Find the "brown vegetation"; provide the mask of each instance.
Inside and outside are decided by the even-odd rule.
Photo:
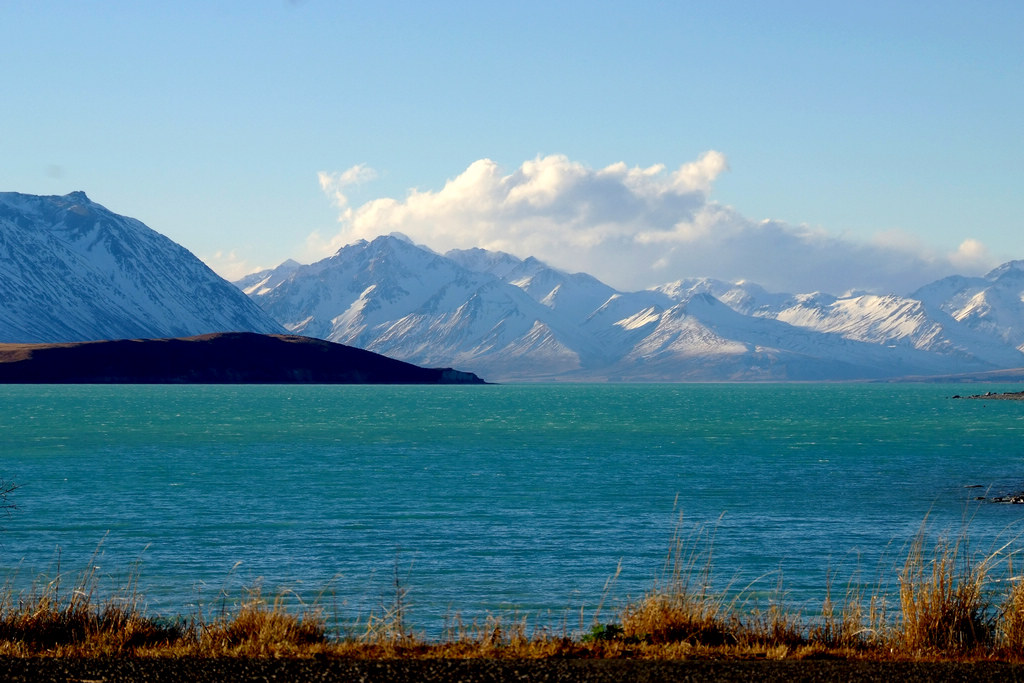
[[[832,599],[832,576],[828,576],[820,614],[804,615],[786,605],[781,580],[766,609],[746,604],[748,590],[712,590],[712,536],[701,529],[684,538],[678,532],[661,578],[642,598],[624,605],[608,623],[599,623],[602,598],[589,633],[557,633],[545,627],[531,629],[526,619],[488,618],[484,623],[462,624],[457,618],[443,637],[431,641],[415,635],[408,627],[404,591],[396,571],[393,601],[368,617],[354,634],[333,636],[323,610],[285,592],[268,601],[257,587],[249,590],[236,608],[212,620],[201,617],[166,619],[142,614],[133,571],[126,585],[105,600],[98,600],[95,572],[85,570],[70,590],[63,589],[59,578],[18,596],[9,588],[0,593],[0,656],[137,657],[347,658],[352,659],[437,658],[539,659],[556,658],[717,659],[784,659],[837,658],[894,661],[979,660],[1024,661],[1024,581],[1013,573],[1013,552],[1006,546],[978,558],[969,554],[966,536],[927,543],[924,530],[910,542],[898,574],[898,604],[891,615],[882,589],[866,597],[863,587],[851,580],[841,601]]]

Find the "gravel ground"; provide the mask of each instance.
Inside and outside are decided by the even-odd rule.
[[[63,683],[89,683],[129,681],[185,681],[200,683],[207,681],[396,681],[462,681],[467,683],[499,681],[578,681],[582,682],[659,681],[986,681],[1024,681],[1024,665],[1000,663],[930,663],[830,661],[653,661],[575,660],[515,661],[501,660],[403,660],[381,661],[225,659],[114,659],[0,658],[0,681],[59,681]]]

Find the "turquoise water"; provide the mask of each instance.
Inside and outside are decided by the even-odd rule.
[[[0,577],[20,590],[62,571],[70,581],[95,558],[102,586],[122,585],[135,561],[150,612],[189,615],[237,600],[242,587],[261,583],[266,594],[290,589],[308,601],[317,597],[340,622],[350,622],[391,601],[395,573],[406,590],[411,623],[434,634],[457,612],[463,620],[512,613],[571,629],[601,601],[606,582],[622,564],[607,604],[642,594],[661,570],[680,514],[685,531],[700,525],[714,532],[714,576],[722,585],[743,586],[760,576],[751,594],[773,590],[781,573],[789,601],[808,606],[821,599],[828,571],[894,581],[900,549],[929,516],[931,529],[956,531],[969,515],[973,547],[982,550],[1018,532],[1024,506],[976,503],[975,496],[1024,490],[1024,402],[950,401],[951,394],[1006,389],[1000,386],[807,384],[803,385],[523,385],[467,387],[275,386],[0,386],[0,476],[22,485],[11,497],[19,508],[0,520]]]

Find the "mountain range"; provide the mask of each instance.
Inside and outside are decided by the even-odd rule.
[[[0,277],[5,295],[0,310],[0,342],[49,342],[188,336],[227,331],[283,332],[352,345],[422,366],[459,368],[495,381],[779,381],[875,379],[980,373],[1024,366],[1024,261],[1010,261],[982,277],[951,276],[904,294],[770,293],[754,283],[692,278],[641,291],[621,292],[589,275],[562,271],[537,260],[478,248],[440,254],[396,234],[347,245],[330,257],[306,266],[289,260],[274,269],[253,273],[231,286],[189,252],[136,220],[119,216],[77,192],[58,198],[0,192]]]
[[[438,254],[397,234],[348,245],[331,257],[307,266],[288,261],[276,268],[247,276],[236,284],[288,331],[353,345],[418,364],[453,365],[495,380],[749,381],[877,379],[902,376],[973,373],[1024,366],[1024,303],[1024,261],[1009,262],[981,278],[952,277],[929,284],[907,296],[862,294],[847,295],[770,293],[752,282],[729,283],[705,278],[681,280],[638,292],[621,292],[584,273],[569,274],[536,260],[473,248]]]

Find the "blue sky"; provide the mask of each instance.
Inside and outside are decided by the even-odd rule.
[[[436,250],[479,245],[539,257],[568,270],[588,270],[616,287],[635,288],[692,276],[751,279],[779,291],[904,290],[950,272],[979,273],[1005,260],[1024,257],[1024,2],[873,2],[403,2],[345,3],[324,0],[148,3],[6,1],[0,4],[0,66],[5,94],[0,112],[0,189],[44,195],[81,190],[114,211],[136,217],[185,246],[230,278],[292,257],[309,262],[352,240],[398,230]]]

